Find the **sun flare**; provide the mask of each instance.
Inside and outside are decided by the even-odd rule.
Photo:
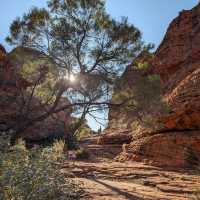
[[[70,82],[75,82],[76,80],[75,76],[72,74],[70,74],[69,79]]]

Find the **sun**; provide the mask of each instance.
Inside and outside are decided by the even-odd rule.
[[[70,82],[75,82],[76,80],[75,76],[72,74],[70,74],[69,79]]]
[[[68,74],[66,73],[63,77],[64,79],[72,83],[76,82],[77,79],[76,75],[72,74],[73,73]]]

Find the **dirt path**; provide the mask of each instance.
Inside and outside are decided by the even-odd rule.
[[[80,161],[66,161],[64,168],[71,172],[71,177],[76,180],[81,181],[83,189],[86,191],[85,198],[89,200],[153,200],[190,200],[194,199],[194,193],[200,186],[200,177],[195,171],[171,171],[156,167],[148,166],[143,163],[131,162],[119,163],[121,162],[115,162],[108,153],[108,149],[110,149],[111,153],[118,151],[115,148],[114,152],[110,145],[106,147],[92,144],[89,141],[84,147],[89,149],[90,153],[93,154],[91,160],[86,162]],[[102,153],[106,150],[106,154]]]

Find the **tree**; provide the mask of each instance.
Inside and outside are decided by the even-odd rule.
[[[51,0],[47,2],[48,7],[43,9],[33,8],[21,18],[14,20],[10,28],[10,36],[7,37],[7,41],[11,44],[16,46],[20,46],[33,49],[39,51],[41,56],[51,61],[53,64],[54,69],[57,73],[57,77],[53,82],[51,87],[53,92],[53,96],[49,105],[45,112],[39,115],[29,119],[23,118],[23,124],[15,128],[14,140],[28,127],[39,121],[43,120],[55,113],[65,110],[73,108],[74,113],[82,115],[80,118],[83,122],[86,115],[94,111],[102,110],[111,105],[109,102],[113,85],[124,69],[126,65],[132,61],[141,51],[144,48],[146,48],[141,40],[141,33],[137,28],[129,24],[127,18],[122,18],[121,22],[113,19],[105,12],[105,2],[102,0]],[[58,108],[58,104],[64,95],[70,101]]]
[[[161,81],[159,75],[155,74],[152,69],[151,63],[154,56],[153,54],[145,51],[143,51],[134,61],[131,65],[128,66],[118,82],[115,87],[112,97],[112,102],[115,103],[123,102],[124,100],[129,99],[127,103],[117,108],[111,109],[109,113],[110,125],[112,127],[118,128],[124,126],[131,129],[135,134],[145,130],[147,132],[163,129],[163,124],[159,119],[160,117],[169,113],[170,109],[166,103],[163,98],[162,92]]]

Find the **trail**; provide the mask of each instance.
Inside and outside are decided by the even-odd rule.
[[[182,170],[176,171],[172,171],[161,168],[150,166],[144,163],[132,162],[117,162],[113,159],[121,150],[121,146],[111,145],[97,145],[95,136],[92,138],[87,138],[81,142],[81,146],[88,150],[90,154],[90,159],[83,161],[66,161],[64,167],[69,172],[70,170],[71,177],[75,180],[82,182],[82,186],[85,191],[85,199],[102,200],[187,200],[194,199],[194,193],[200,186],[200,177],[196,171],[186,171]]]

